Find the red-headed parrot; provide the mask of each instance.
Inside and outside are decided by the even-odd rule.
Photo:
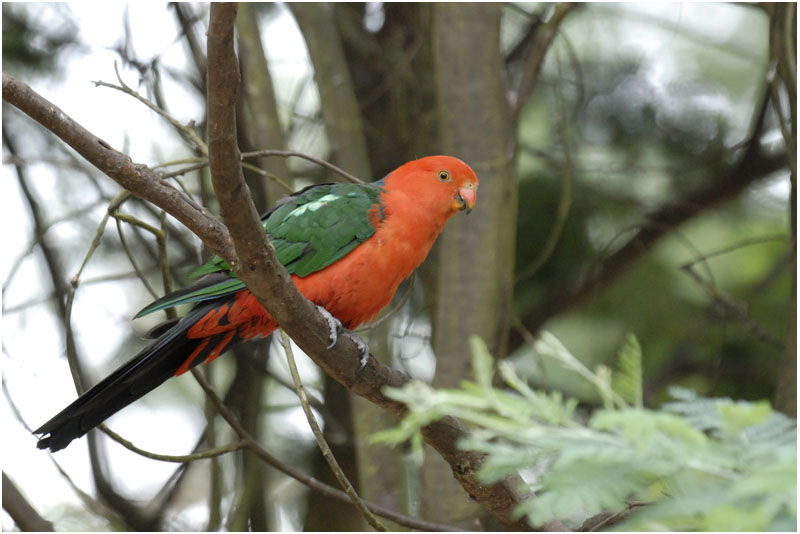
[[[346,183],[314,185],[291,195],[261,218],[279,261],[286,267],[299,291],[312,302],[326,310],[349,330],[373,319],[392,299],[400,283],[424,260],[449,217],[475,205],[478,180],[471,168],[459,159],[445,156],[432,156],[408,162],[379,181],[365,185]],[[177,322],[164,324],[159,337],[148,347],[89,390],[33,433],[42,435],[37,447],[57,451],[175,375],[180,375],[198,364],[211,362],[234,343],[270,335],[279,326],[223,261],[216,256],[190,274],[199,278],[194,284],[162,297],[139,312],[136,317],[181,304],[194,303],[194,307]]]

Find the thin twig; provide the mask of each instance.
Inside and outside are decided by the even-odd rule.
[[[247,449],[258,457],[265,463],[313,490],[318,492],[327,497],[347,503],[351,503],[350,497],[344,492],[305,474],[283,463],[272,455],[257,443],[241,424],[236,417],[225,405],[198,369],[194,368],[190,371],[205,392],[207,397],[211,403],[239,437],[247,444]],[[456,531],[461,530],[445,524],[431,522],[403,515],[382,506],[364,500],[364,505],[374,513],[401,525],[414,529],[429,531]]]
[[[102,424],[97,427],[105,433],[112,439],[129,450],[144,457],[158,461],[176,463],[186,463],[215,457],[248,447],[246,441],[238,441],[222,446],[213,448],[198,452],[185,455],[171,455],[156,453],[142,449],[109,428],[106,425]]]
[[[4,73],[2,79],[2,95],[4,100],[25,113],[63,141],[125,189],[165,210],[201,238],[212,251],[230,263],[235,263],[235,254],[228,231],[222,223],[211,216],[188,195],[165,181],[154,171],[145,165],[136,164],[126,155],[114,149],[107,143],[84,128],[55,105],[34,91],[27,85]]]
[[[294,383],[294,387],[307,420],[323,456],[333,472],[339,483],[348,495],[353,503],[368,523],[377,531],[387,531],[387,529],[366,507],[341,468],[332,452],[312,411],[297,369],[288,335],[281,329],[280,334],[280,340],[285,352],[288,365]]]
[[[301,152],[282,150],[271,150],[268,149],[251,152],[245,152],[241,154],[242,158],[277,156],[282,157],[298,157],[314,163],[337,173],[346,179],[354,183],[364,184],[365,182],[333,164],[326,161]]]
[[[95,86],[99,86],[111,88],[132,96],[144,104],[149,108],[164,118],[177,130],[189,139],[203,155],[208,155],[208,146],[200,137],[194,129],[193,121],[186,125],[182,124],[170,115],[146,98],[123,82],[116,61],[114,65],[116,75],[120,86],[108,82],[98,81],[94,82]]]
[[[52,453],[48,454],[53,464],[67,484],[88,509],[97,515],[104,517],[113,523],[123,523],[118,514],[80,489],[77,485],[55,459]],[[12,412],[19,423],[25,428],[28,433],[32,433],[32,428],[27,424],[13,399],[10,394],[5,379],[2,379],[2,385],[3,393]]]
[[[513,102],[511,103],[513,123],[519,122],[522,111],[529,96],[536,84],[543,65],[547,52],[558,33],[559,28],[567,14],[578,5],[571,3],[560,3],[555,6],[554,11],[549,20],[539,25],[533,38],[531,50],[525,59],[522,74],[513,96]]]
[[[748,331],[752,332],[756,338],[780,352],[785,351],[785,346],[782,341],[769,333],[760,326],[750,317],[746,306],[737,302],[732,298],[701,277],[689,264],[682,266],[681,270],[685,272],[703,288],[712,299],[720,308],[739,320]]]
[[[150,284],[144,273],[138,265],[133,254],[128,245],[123,233],[121,225],[122,221],[129,222],[129,220],[134,218],[115,211],[112,215],[114,217],[121,245],[129,261],[137,276],[151,296],[156,300],[159,296]]]
[[[561,236],[572,202],[572,186],[574,167],[571,155],[568,127],[568,117],[564,100],[558,92],[554,91],[557,100],[560,104],[561,119],[558,130],[564,154],[561,164],[561,190],[554,220],[545,242],[535,258],[516,278],[515,284],[532,277],[544,265],[551,256]],[[559,72],[561,67],[559,61]]]
[[[261,176],[269,179],[280,185],[283,189],[289,193],[293,193],[294,188],[277,176],[276,175],[258,167],[255,165],[247,163],[242,163],[243,168],[245,168]]]

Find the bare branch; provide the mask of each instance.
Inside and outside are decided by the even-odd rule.
[[[578,5],[571,3],[556,4],[553,14],[547,22],[543,23],[536,28],[530,52],[525,59],[522,75],[513,97],[512,110],[513,123],[518,123],[520,115],[530,93],[535,86],[542,68],[548,50],[557,35],[558,29],[568,13]]]
[[[233,251],[228,233],[223,225],[176,188],[162,180],[160,176],[145,165],[137,165],[127,156],[112,148],[104,141],[88,131],[57,107],[42,97],[25,84],[3,73],[2,99],[18,108],[64,141],[96,167],[133,194],[158,206],[172,215],[201,238],[210,249],[227,261],[233,261]]]
[[[656,242],[679,226],[705,210],[739,194],[749,185],[786,167],[786,153],[766,154],[759,149],[765,114],[769,100],[765,98],[754,116],[750,137],[742,144],[743,153],[738,162],[716,180],[701,188],[664,205],[647,215],[634,236],[615,252],[599,262],[595,269],[583,279],[566,281],[562,287],[553,287],[537,306],[523,317],[522,321],[529,330],[535,333],[552,317],[583,302],[593,296],[602,288],[608,285],[652,248]],[[520,344],[520,338],[511,341],[511,349]]]
[[[2,478],[2,501],[3,509],[10,515],[21,531],[54,531],[53,524],[43,518],[25,498],[10,478],[3,471]]]
[[[280,331],[280,340],[285,352],[288,364],[293,380],[295,389],[308,422],[314,436],[326,461],[336,477],[340,485],[345,491],[352,502],[366,520],[371,527],[378,531],[387,531],[386,527],[370,512],[346,476],[332,452],[312,411],[297,369],[289,338],[284,331]]]
[[[284,267],[278,262],[261,225],[243,178],[236,141],[234,105],[238,76],[232,38],[236,7],[231,4],[214,3],[211,7],[208,47],[209,131],[209,152],[213,183],[220,203],[222,216],[231,234],[240,262],[235,265],[236,272],[258,300],[297,344],[305,352],[328,374],[353,392],[364,397],[398,417],[402,417],[406,412],[405,406],[386,397],[381,390],[386,386],[400,386],[410,379],[403,372],[383,365],[371,356],[364,367],[360,366],[357,346],[349,336],[340,336],[339,341],[331,350],[326,349],[329,343],[327,322],[315,307],[297,291]],[[456,443],[469,433],[456,419],[445,418],[424,428],[423,437],[449,462],[455,477],[469,494],[507,526],[518,526],[519,522],[511,517],[514,504],[520,500],[520,489],[510,480],[486,486],[477,481],[476,473],[484,458],[483,454],[460,450]]]
[[[328,485],[289,466],[277,459],[257,443],[218,396],[199,370],[195,368],[190,371],[203,389],[211,403],[239,437],[245,442],[247,449],[268,465],[327,497],[347,503],[351,502],[349,497],[345,492]],[[431,522],[403,515],[380,505],[365,501],[364,503],[369,510],[376,514],[413,529],[431,531],[454,531],[458,530],[448,525]]]
[[[265,149],[252,152],[247,152],[242,154],[242,158],[246,158],[260,156],[298,157],[324,167],[340,175],[351,182],[363,184],[365,182],[337,166],[330,163],[324,160],[299,152],[284,150]]]

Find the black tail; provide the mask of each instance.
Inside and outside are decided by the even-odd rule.
[[[55,451],[65,448],[72,440],[82,436],[109,417],[154,389],[176,373],[181,366],[204,339],[190,339],[185,335],[194,323],[220,303],[210,302],[201,304],[166,331],[152,344],[89,390],[34,432],[36,434],[47,434],[38,441],[37,448]],[[191,368],[205,360],[206,351],[202,350],[191,363]],[[215,345],[212,339],[207,345],[209,349]]]

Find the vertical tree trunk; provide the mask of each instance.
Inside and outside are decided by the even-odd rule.
[[[269,348],[269,341],[254,342],[253,347],[236,346],[234,350],[236,365],[236,372],[226,403],[233,409],[248,432],[258,440],[264,435],[261,423],[263,414],[262,412],[266,359],[258,355],[259,350],[265,354]],[[254,455],[247,450],[239,451],[235,488],[235,509],[229,518],[228,529],[232,531],[267,531],[273,521],[269,516],[267,504],[268,487],[271,477],[270,470]]]
[[[373,179],[360,111],[344,53],[340,35],[333,19],[333,11],[330,5],[311,3],[293,3],[289,5],[303,35],[315,73],[316,84],[319,92],[321,113],[330,149],[330,159],[349,172],[365,181]],[[365,491],[361,475],[374,460],[361,449],[368,437],[360,433],[359,414],[353,410],[353,399],[349,393],[326,377],[325,404],[352,438],[338,445],[331,444],[343,470],[356,490],[368,500],[374,496]],[[363,530],[363,520],[355,508],[312,493],[309,498],[309,512],[305,529],[340,530]],[[325,462],[317,462],[318,475],[329,481],[330,470]],[[373,405],[368,410],[378,410]],[[329,512],[324,517],[320,511]]]
[[[500,32],[501,4],[456,4],[444,3],[435,5],[432,38],[442,152],[463,158],[477,172],[480,182],[476,209],[467,217],[457,217],[449,223],[440,240],[440,257],[434,327],[434,348],[438,359],[434,386],[455,387],[469,369],[468,337],[473,334],[481,336],[495,355],[503,355],[506,346],[512,293],[517,195],[515,168],[515,135],[507,95],[503,60],[500,48]],[[425,516],[469,527],[471,506],[453,480],[448,467],[441,460],[426,467],[423,473]]]
[[[435,100],[430,35],[432,3],[383,3],[384,20],[381,28],[374,32],[366,28],[364,22],[366,14],[365,4],[333,3],[333,9],[358,101],[374,176],[381,177],[406,161],[437,152]]]
[[[797,11],[790,6],[777,4],[772,6],[773,12],[771,19],[771,56],[778,56],[778,70],[786,88],[790,131],[784,133],[784,141],[787,145],[790,174],[790,196],[789,200],[790,228],[793,250],[792,270],[793,274],[792,292],[789,304],[787,329],[785,337],[786,346],[779,372],[775,402],[777,408],[792,417],[797,417],[797,177],[796,158],[797,148],[796,63],[797,37]]]
[[[313,3],[291,3],[289,6],[303,34],[314,69],[316,83],[319,91],[321,112],[331,150],[331,158],[334,162],[365,181],[371,181],[370,160],[366,145],[360,111],[347,65],[340,37],[333,20],[333,11],[329,5]]]
[[[286,148],[286,141],[277,110],[277,102],[267,61],[260,37],[256,5],[249,3],[240,4],[236,23],[238,32],[239,55],[242,75],[241,112],[238,117],[240,128],[246,134],[245,138],[252,149],[273,149],[282,150]],[[258,195],[263,204],[257,204],[258,208],[263,210],[289,192],[272,180],[259,177],[247,182],[259,181],[260,186],[256,190],[262,192]],[[259,160],[257,166],[287,183],[291,184],[291,175],[285,159],[272,157]]]

